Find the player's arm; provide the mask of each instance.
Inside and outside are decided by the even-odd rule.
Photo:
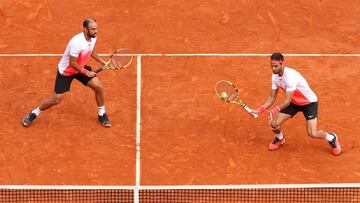
[[[94,48],[91,55],[91,56],[94,60],[95,58],[95,60],[103,65],[105,65],[106,62],[104,60],[100,58],[98,54],[95,50]]]
[[[271,89],[271,90],[269,95],[262,106],[266,109],[267,109],[273,105],[276,99],[278,93],[278,89]]]
[[[287,107],[290,103],[294,94],[295,91],[286,91],[285,97],[284,100],[281,101],[280,104],[272,108],[269,112],[270,120],[272,119],[274,115],[278,113],[283,109]]]
[[[69,65],[77,70],[81,73],[89,77],[95,77],[96,75],[96,73],[92,71],[90,71],[86,69],[79,64],[77,62],[77,57],[71,55],[70,54]]]
[[[273,105],[276,99],[278,92],[278,88],[276,89],[271,89],[269,96],[267,98],[263,104],[255,110],[252,109],[251,112],[251,114],[259,116],[262,113],[267,109]]]
[[[283,99],[279,105],[277,105],[279,109],[279,111],[285,108],[289,105],[291,101],[295,91],[286,91],[285,97],[284,100]]]

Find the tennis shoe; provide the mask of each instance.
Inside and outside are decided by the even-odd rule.
[[[342,150],[341,145],[340,147],[339,139],[338,139],[336,134],[334,133],[328,133],[334,136],[334,138],[330,141],[329,142],[330,145],[332,149],[331,150],[332,154],[336,156],[340,154]]]
[[[106,114],[105,112],[101,117],[99,114],[98,119],[100,122],[104,127],[111,127],[111,123],[107,115]]]
[[[31,112],[29,113],[28,114],[28,115],[23,118],[22,122],[25,127],[29,127],[32,123],[37,117],[35,113]]]
[[[285,137],[282,139],[281,140],[276,137],[275,137],[272,143],[271,142],[268,148],[270,151],[276,150],[282,146],[285,142]]]

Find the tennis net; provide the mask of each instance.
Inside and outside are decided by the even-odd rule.
[[[208,186],[204,185],[198,186],[143,186],[139,187],[127,186],[122,187],[120,186],[0,186],[0,203],[10,203],[15,202],[38,203],[109,203],[117,202],[118,203],[216,203],[294,203],[300,202],[305,203],[360,203],[360,184],[348,184],[312,184],[258,185],[212,185]]]

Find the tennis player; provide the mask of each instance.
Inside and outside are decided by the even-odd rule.
[[[43,103],[42,103],[23,118],[22,122],[25,127],[30,126],[35,119],[39,116],[41,112],[61,102],[64,96],[70,89],[71,84],[74,78],[84,85],[90,87],[95,92],[95,96],[98,107],[98,119],[103,126],[107,127],[111,127],[111,123],[105,111],[104,92],[102,84],[96,76],[96,73],[91,70],[91,67],[86,65],[91,57],[101,64],[105,64],[105,61],[100,58],[94,49],[97,38],[98,27],[95,19],[91,18],[88,18],[83,21],[83,32],[75,35],[67,45],[63,56],[58,65],[54,91],[54,94],[45,99]]]
[[[279,88],[285,92],[285,98],[276,106],[270,109],[269,114],[269,123],[272,130],[275,134],[275,138],[270,144],[268,148],[270,150],[275,150],[282,146],[285,142],[285,138],[280,127],[285,121],[294,116],[297,112],[302,111],[305,117],[308,135],[314,138],[326,139],[331,147],[332,155],[339,155],[341,152],[341,147],[337,136],[335,133],[331,133],[318,129],[317,123],[318,111],[318,99],[316,95],[309,86],[307,82],[301,74],[294,69],[284,66],[284,56],[280,53],[273,53],[271,56],[271,67],[273,72],[272,77],[272,87],[271,92],[264,103],[256,110],[251,109],[251,114],[256,115],[260,115],[273,105],[276,99]]]

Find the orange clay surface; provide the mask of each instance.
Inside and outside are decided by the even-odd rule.
[[[307,137],[305,121],[301,113],[283,125],[283,130],[288,142],[279,150],[270,153],[266,148],[274,137],[267,124],[266,114],[254,120],[240,106],[222,103],[215,95],[213,88],[217,80],[228,79],[237,84],[242,97],[249,106],[255,108],[264,101],[270,90],[271,73],[268,57],[142,57],[141,132],[141,185],[150,185],[321,183],[360,182],[360,110],[360,57],[286,57],[286,64],[303,74],[319,98],[319,128],[338,133],[344,151],[340,156],[334,157],[327,142]],[[164,1],[125,0],[91,1],[18,0],[0,2],[1,29],[0,34],[0,53],[63,53],[66,45],[72,36],[82,31],[82,22],[88,15],[97,19],[99,30],[96,50],[100,53],[108,53],[115,48],[126,47],[134,49],[136,53],[270,53],[277,51],[288,53],[359,53],[360,44],[358,26],[360,15],[360,2],[331,0],[273,1],[188,0]],[[24,128],[21,124],[21,118],[52,94],[57,64],[61,57],[0,57],[0,64],[0,184],[135,185],[136,125],[136,62],[129,68],[120,72],[104,71],[98,75],[106,91],[106,108],[114,126],[108,130],[97,123],[97,109],[93,92],[76,81],[62,103],[44,112],[30,128]],[[93,59],[89,65],[97,66]]]

